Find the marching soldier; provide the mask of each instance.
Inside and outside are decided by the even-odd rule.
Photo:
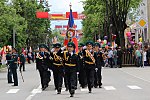
[[[51,61],[50,62],[50,57],[49,53],[45,52],[46,46],[45,44],[41,44],[40,46],[39,44],[39,48],[40,52],[37,54],[36,59],[36,67],[39,72],[41,80],[42,90],[45,90],[48,86],[48,68]]]
[[[50,71],[52,67],[52,59],[50,51],[51,50],[47,47],[49,46],[46,46],[45,51],[47,53],[50,55],[50,61],[48,65],[49,70],[47,70],[47,76],[48,74],[47,78],[48,84],[51,80],[51,72]]]
[[[85,88],[87,84],[86,75],[85,67],[85,63],[83,57],[83,50],[84,44],[80,43],[78,47],[79,51],[78,53],[79,61],[80,70],[79,71],[79,82],[82,88]]]
[[[69,42],[67,46],[68,46],[68,51],[64,51],[64,62],[65,70],[65,74],[68,84],[70,95],[70,97],[73,97],[75,93],[75,91],[77,88],[77,78],[78,64],[78,57],[76,53],[75,55],[75,44],[71,42]]]
[[[61,92],[63,81],[63,77],[64,73],[63,68],[63,61],[62,57],[63,55],[62,51],[60,47],[61,47],[61,44],[60,43],[56,43],[55,45],[54,43],[54,50],[51,55],[52,55],[53,61],[53,65],[52,69],[54,78],[55,89],[57,90],[57,94],[61,94]]]
[[[11,60],[8,60],[10,68],[10,69],[12,72],[14,83],[13,87],[14,86],[18,86],[18,78],[17,74],[18,62],[18,56],[17,51],[14,47],[12,50],[12,53]]]
[[[92,88],[94,84],[94,74],[96,61],[95,57],[96,59],[96,55],[93,50],[93,42],[90,42],[90,41],[86,43],[87,50],[86,48],[86,51],[85,49],[83,53],[85,62],[85,67],[87,80],[89,92],[90,94],[92,92]]]
[[[96,62],[95,75],[94,86],[96,89],[98,85],[100,89],[102,85],[101,79],[102,81],[102,76],[101,69],[102,71],[103,60],[104,54],[103,54],[101,50],[100,52],[100,44],[99,43],[95,43],[95,52],[97,57],[96,58]]]

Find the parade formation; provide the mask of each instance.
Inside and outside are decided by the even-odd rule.
[[[35,79],[39,77],[38,86],[40,83],[40,91],[38,90],[39,88],[33,90],[31,95],[25,100],[31,100],[33,96],[38,93],[45,92],[48,88],[52,89],[50,86],[51,83],[58,95],[62,94],[64,87],[70,96],[70,97],[74,97],[78,89],[87,89],[87,94],[93,94],[95,89],[100,90],[104,89],[109,91],[110,90],[117,90],[111,86],[104,86],[106,83],[110,85],[112,80],[115,85],[119,85],[119,81],[121,80],[122,83],[133,83],[140,82],[145,85],[145,83],[150,83],[150,81],[141,77],[145,77],[144,76],[143,72],[139,78],[137,74],[137,76],[129,72],[122,70],[122,67],[127,66],[135,66],[138,68],[144,69],[145,67],[150,65],[150,46],[149,42],[145,42],[143,37],[144,32],[138,36],[136,36],[137,40],[135,42],[135,37],[132,32],[130,28],[126,25],[122,24],[123,19],[119,19],[121,24],[115,22],[114,15],[109,18],[106,17],[104,20],[108,20],[111,19],[109,23],[111,25],[106,25],[107,21],[102,25],[105,33],[101,35],[100,29],[101,25],[95,27],[96,23],[87,23],[90,18],[89,14],[85,17],[83,23],[85,24],[93,24],[95,29],[89,31],[92,33],[87,32],[82,42],[82,37],[78,38],[81,34],[77,33],[76,26],[74,20],[75,12],[72,12],[72,6],[70,3],[70,11],[65,19],[69,20],[68,21],[67,29],[65,35],[61,41],[57,37],[58,34],[52,38],[48,35],[53,35],[49,26],[45,24],[46,26],[47,30],[41,29],[46,31],[43,32],[50,32],[48,33],[44,33],[40,35],[34,34],[35,35],[32,41],[30,41],[30,35],[29,33],[25,46],[18,49],[15,44],[17,43],[15,40],[15,28],[13,28],[13,32],[12,37],[13,42],[12,45],[3,45],[2,49],[0,49],[0,63],[5,69],[7,73],[7,83],[11,85],[15,89],[21,85],[25,85],[23,83],[30,81],[24,77],[23,73],[26,73],[28,70],[27,64],[29,66],[35,64],[33,67],[35,72],[39,75]],[[39,6],[38,10],[41,9],[40,6],[43,7],[43,11],[37,11],[34,17],[36,16],[36,19],[40,19],[41,23],[43,21],[44,23],[50,19],[49,17],[55,17],[54,16],[61,17],[56,14],[48,14],[48,1],[40,0],[38,4],[37,1],[33,1]],[[104,84],[103,80],[105,78],[102,73],[104,68],[110,69],[110,73],[106,71],[105,74],[107,78]],[[92,2],[87,0],[85,3],[85,8],[93,8],[89,6]],[[143,89],[134,85],[130,86],[128,85],[126,86],[132,89]],[[39,42],[40,38],[34,41],[34,38],[39,38],[38,35],[43,38],[43,41]],[[102,3],[107,3],[106,7],[111,4],[111,1],[105,0],[107,1]],[[116,24],[123,25],[122,30],[118,28],[113,28],[119,26]],[[121,79],[116,81],[116,77],[108,76],[112,74]],[[36,27],[34,31],[38,33],[38,27]],[[30,46],[31,42],[35,42],[34,46]],[[124,8],[119,8],[117,13],[123,9]],[[107,9],[110,14],[114,13]],[[84,13],[91,13],[90,10]],[[123,5],[123,4],[118,3],[118,6]],[[26,31],[28,32],[32,30],[27,29]],[[107,27],[110,32],[107,33]],[[87,37],[91,34],[90,39]],[[97,16],[93,11],[93,15]],[[23,84],[19,81],[20,78]],[[118,72],[117,75],[113,73]],[[117,94],[118,97],[121,94]],[[96,7],[92,9],[97,9]],[[75,19],[80,19],[79,17]],[[31,23],[30,21],[26,23]],[[95,21],[98,19],[94,19]],[[87,28],[87,26],[83,28]],[[127,82],[124,80],[128,80]],[[124,87],[123,90],[128,91],[124,89]],[[136,79],[136,81],[133,80]]]
[[[63,46],[59,43],[53,44],[51,49],[50,49],[44,44],[40,44],[39,47],[39,51],[35,53],[36,66],[35,66],[39,73],[40,79],[41,88],[43,91],[48,88],[51,81],[53,75],[55,89],[57,92],[57,94],[61,94],[63,86],[64,87],[65,87],[67,92],[68,90],[70,94],[70,97],[74,97],[76,89],[77,91],[78,87],[80,87],[84,89],[84,88],[88,88],[89,93],[92,93],[92,88],[102,88],[102,68],[105,67],[115,68],[114,67],[122,68],[122,57],[123,51],[122,53],[121,47],[114,48],[110,47],[107,48],[109,49],[103,48],[101,48],[101,46],[99,42],[94,43],[90,41],[87,41],[85,45],[83,43],[79,43],[78,48],[78,52],[76,52],[75,48],[76,48],[75,44],[72,42],[68,42],[67,46]],[[8,48],[7,50],[6,59],[6,63],[8,67],[8,72],[7,77],[9,85],[10,84],[14,83],[13,87],[14,86],[18,86],[18,80],[17,69],[19,64],[19,70],[23,81],[24,83],[24,79],[21,72],[26,70],[25,64],[27,56],[26,57],[25,52],[23,49],[21,54],[17,54],[17,49],[13,48]],[[135,52],[138,56],[138,48]],[[117,60],[117,64],[115,64],[115,60]],[[139,62],[137,64],[139,67]],[[116,58],[114,57],[117,56]]]
[[[41,80],[41,84],[43,92],[49,85],[50,80],[51,82],[51,72],[53,72],[54,82],[55,89],[57,90],[57,94],[61,94],[62,84],[63,86],[63,80],[64,80],[65,87],[67,92],[69,89],[70,97],[73,97],[77,88],[78,82],[80,85],[80,87],[84,88],[88,87],[89,93],[91,93],[93,87],[98,88],[96,87],[102,88],[102,75],[101,70],[102,72],[102,67],[104,64],[104,51],[100,48],[100,44],[98,43],[94,43],[90,41],[88,41],[85,45],[81,43],[78,47],[79,47],[79,51],[77,52],[75,51],[76,45],[72,42],[68,42],[67,46],[63,46],[62,47],[60,43],[53,44],[53,48],[51,50],[44,44],[39,45],[39,50],[40,51],[35,54],[36,64],[36,68],[39,72],[39,73]],[[18,81],[17,70],[19,64],[19,69],[20,73],[22,73],[22,71],[25,71],[25,64],[26,60],[25,56],[24,51],[19,55],[17,54],[17,50],[14,48],[8,48],[7,51],[6,59],[8,68],[8,73],[7,80],[8,78],[8,83],[14,83],[13,87],[14,86],[18,86]],[[23,75],[22,77],[22,78],[24,82]]]
[[[61,44],[59,43],[54,44],[54,47],[51,51],[47,52],[46,50],[47,46],[43,44],[39,46],[39,48],[40,52],[36,55],[36,66],[39,71],[40,76],[41,78],[41,82],[42,90],[45,90],[48,86],[50,76],[48,77],[49,74],[48,69],[53,71],[55,89],[57,90],[57,94],[61,94],[62,85],[63,83],[63,79],[64,79],[66,90],[66,91],[69,90],[70,96],[71,97],[73,97],[77,88],[78,80],[82,88],[85,88],[87,85],[90,93],[92,92],[92,88],[95,87],[99,86],[100,89],[102,86],[102,76],[101,72],[103,61],[103,52],[99,50],[99,46],[98,43],[93,44],[92,42],[87,42],[86,45],[87,46],[85,49],[85,46],[81,44],[82,45],[79,45],[80,50],[79,53],[76,53],[75,50],[75,45],[73,42],[69,42],[67,45],[67,47],[61,47]],[[94,44],[96,47],[97,51],[94,51],[93,48]]]

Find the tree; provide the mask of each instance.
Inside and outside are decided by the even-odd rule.
[[[129,12],[128,13],[128,17],[129,21],[126,23],[129,25],[131,25],[138,21],[139,16],[140,18],[139,10],[135,9],[136,8],[131,8]]]
[[[44,43],[46,42],[45,39],[51,32],[50,27],[50,21],[47,19],[40,19],[36,18],[36,11],[45,11],[49,12],[50,10],[47,6],[47,2],[42,2],[38,3],[37,0],[13,0],[13,6],[16,10],[18,15],[19,15],[24,18],[25,18],[25,22],[27,23],[27,27],[24,31],[22,37],[24,37],[25,41],[24,42],[25,45],[33,47],[33,49],[37,47],[39,43]]]
[[[18,15],[17,16],[16,9],[13,8],[11,4],[9,4],[6,0],[2,0],[1,2],[0,0],[0,11],[1,9],[0,16],[1,14],[0,19],[0,38],[1,36],[0,41],[0,45],[1,47],[5,45],[12,45],[12,41],[8,41],[11,40],[13,31],[13,29],[15,29],[17,33],[18,38],[19,37],[23,36],[21,34],[24,28],[26,28],[26,26],[25,19],[22,17]],[[20,44],[18,45],[22,45],[23,44],[23,40],[21,38],[18,43]]]
[[[127,27],[126,21],[128,13],[131,8],[134,8],[138,6],[140,1],[142,0],[105,0],[107,1],[106,3],[109,16],[110,25],[111,23],[112,25],[112,34],[117,34],[115,35],[119,38],[116,39],[117,44],[123,47],[125,46],[125,43],[124,42],[125,41],[124,37],[124,31]],[[124,41],[121,41],[123,40],[124,40]]]
[[[38,3],[37,0],[11,0],[11,2],[7,2],[7,0],[1,0],[0,3],[0,24],[0,46],[8,45],[12,45],[12,34],[15,29],[16,33],[16,38],[17,36],[16,46],[17,48],[26,47],[27,45],[36,48],[38,44],[42,43],[46,43],[46,42],[45,38],[51,34],[50,23],[49,19],[40,19],[36,18],[36,11],[45,11],[49,12],[50,10],[48,7],[48,2],[44,2]]]
[[[36,11],[47,11],[47,12],[51,9],[47,8],[49,7],[45,8],[43,3],[38,4],[36,1],[27,0],[26,2],[26,6],[25,11],[26,15],[25,17],[27,21],[28,25],[27,27],[27,31],[26,31],[28,35],[29,41],[30,39],[30,44],[28,44],[34,48],[36,48],[38,44],[43,43],[45,43],[45,40],[46,36],[51,34],[50,25],[50,21],[47,19],[40,19],[36,18]]]
[[[60,32],[61,34],[60,30],[55,29],[51,32],[53,33],[49,36],[53,39],[54,37],[58,37],[57,38],[60,43],[62,43],[63,46],[64,38],[65,37],[61,36]]]
[[[97,31],[99,31],[98,33],[102,35],[100,36],[107,35],[109,37],[109,41],[111,41],[111,34],[115,34],[117,35],[117,39],[116,41],[118,45],[124,46],[124,42],[121,41],[124,40],[124,31],[127,26],[126,21],[127,15],[130,9],[132,8],[136,8],[141,0],[86,0],[84,3],[84,14],[85,14],[87,18],[84,20],[83,21],[83,27],[84,37],[87,38],[86,36],[89,36],[88,39],[93,37],[93,33],[92,35],[88,35],[95,29],[97,34]]]
[[[95,37],[98,33],[99,37],[101,37],[104,35],[102,34],[104,31],[103,29],[105,28],[103,27],[105,12],[104,14],[105,10],[105,6],[104,8],[102,1],[101,3],[101,0],[85,0],[87,1],[83,2],[84,3],[84,7],[85,11],[83,12],[86,16],[86,20],[85,18],[82,23],[83,25],[83,36],[84,36],[82,41],[93,40],[94,42],[95,38],[92,37]]]

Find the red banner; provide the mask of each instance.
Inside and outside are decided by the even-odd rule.
[[[39,18],[44,18],[48,19],[49,17],[49,16],[48,12],[36,12],[36,17]]]
[[[77,12],[72,12],[73,18],[76,18],[74,19],[78,18],[78,16]],[[70,12],[66,12],[66,18],[69,18],[70,14]]]
[[[55,28],[59,29],[60,28],[67,28],[69,26],[65,25],[55,25]],[[77,25],[74,25],[74,28],[77,28]]]
[[[58,28],[62,28],[62,25],[55,25],[55,28],[60,29]]]

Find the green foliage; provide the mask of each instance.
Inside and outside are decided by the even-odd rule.
[[[84,4],[84,10],[86,11],[82,12],[86,15],[86,19],[84,19],[82,23],[83,23],[83,31],[84,37],[82,41],[91,40],[95,40],[93,37],[97,36],[94,34],[98,34],[99,36],[99,38],[101,38],[105,35],[107,35],[109,39],[110,42],[111,40],[111,33],[116,34],[117,36],[117,40],[118,44],[122,45],[123,42],[121,42],[124,38],[123,34],[124,30],[125,29],[127,25],[126,24],[126,18],[128,13],[131,8],[134,9],[136,9],[138,6],[141,0],[87,0],[83,2]]]
[[[84,3],[84,10],[85,8],[84,14],[86,15],[86,19],[84,19],[82,23],[83,25],[83,34],[84,36],[83,41],[92,40],[94,40],[95,34],[101,34],[103,27],[104,19],[103,21],[104,17],[105,13],[104,14],[105,8],[102,3],[101,0],[86,0]]]
[[[8,44],[12,45],[12,38],[13,28],[16,32],[17,38],[16,44],[17,48],[26,47],[27,45],[26,40],[29,39],[30,41],[28,45],[34,47],[35,49],[37,45],[41,43],[45,43],[46,40],[45,39],[47,35],[48,37],[51,32],[50,29],[50,21],[47,19],[40,19],[36,18],[36,11],[47,11],[51,10],[47,7],[45,7],[45,2],[41,3],[38,3],[37,0],[11,0],[11,3],[9,3],[5,0],[1,0],[0,3],[0,41],[0,47]]]
[[[19,15],[17,14],[16,13],[16,9],[13,8],[12,5],[2,2],[0,2],[0,8],[1,12],[0,16],[1,14],[0,19],[0,34],[1,40],[0,38],[1,43],[0,41],[0,46],[7,45],[12,45],[12,41],[9,41],[11,37],[13,32],[13,28],[15,28],[17,33],[18,37],[21,37],[22,33],[22,31],[26,28],[27,24],[25,23],[25,19]],[[21,43],[21,46],[23,41],[18,41],[20,45]]]
[[[50,25],[50,21],[47,19],[37,19],[36,16],[36,12],[37,10],[42,11],[46,11],[49,9],[44,9],[42,5],[40,3],[38,6],[37,2],[27,2],[26,9],[26,16],[25,16],[28,23],[27,33],[29,37],[30,41],[30,45],[33,45],[31,46],[36,47],[37,43],[44,43],[45,41],[46,36],[50,34],[51,32],[49,29]]]
[[[53,30],[51,35],[49,36],[52,38],[57,37],[58,41],[61,43],[65,42],[64,41],[64,37],[62,35],[61,37],[60,30],[55,30],[57,29]],[[63,44],[62,43],[62,45],[63,45]]]

